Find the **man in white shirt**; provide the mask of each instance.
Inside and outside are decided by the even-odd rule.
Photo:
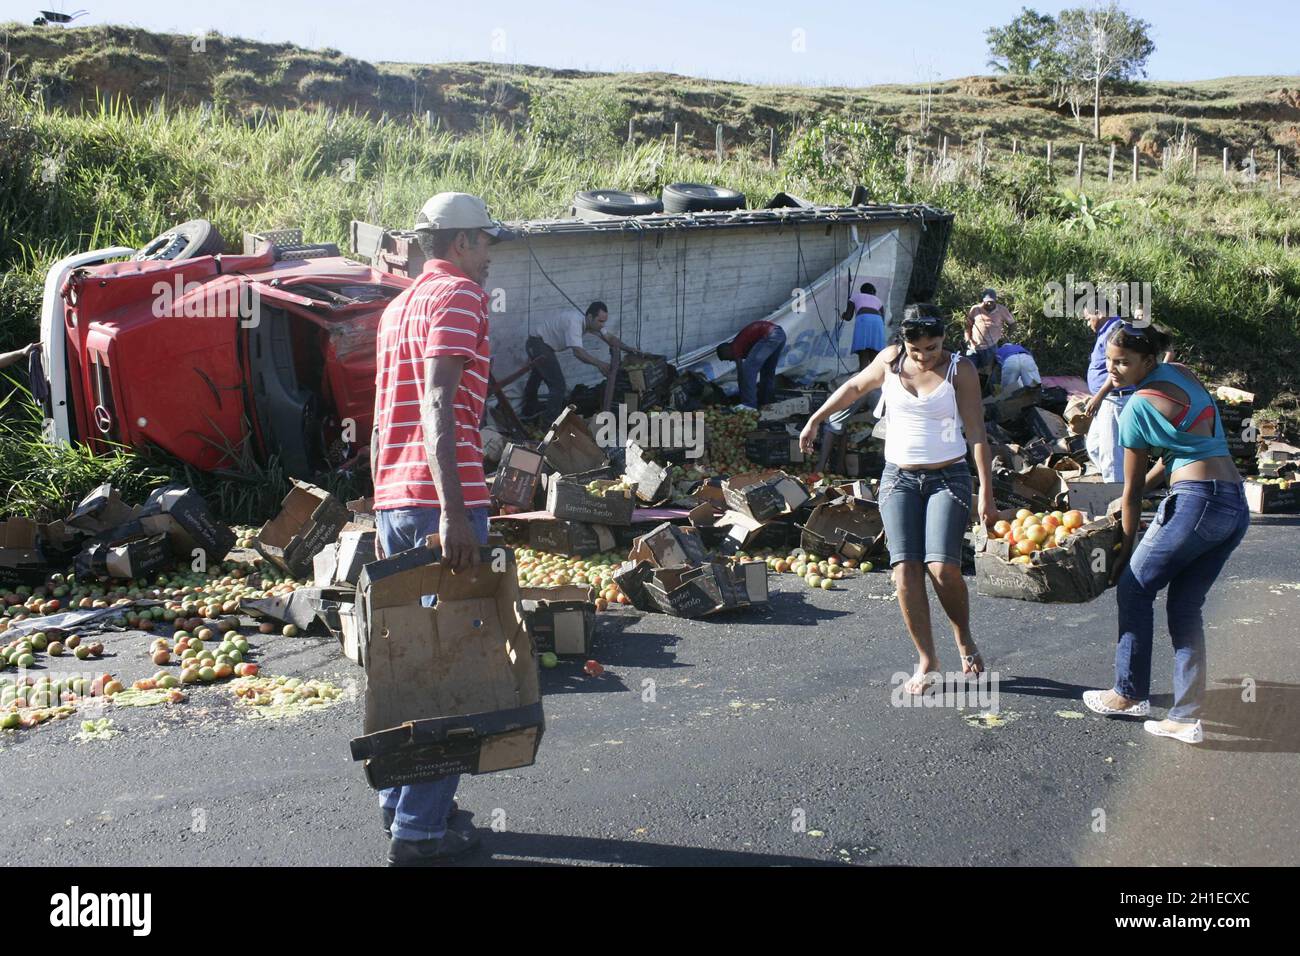
[[[547,401],[542,411],[546,421],[554,421],[564,408],[568,390],[557,353],[572,349],[575,358],[598,369],[607,377],[610,372],[610,364],[585,350],[583,346],[583,334],[592,334],[607,344],[611,350],[618,349],[631,356],[650,357],[648,353],[627,346],[611,333],[602,332],[609,319],[608,307],[601,301],[593,301],[582,316],[572,312],[561,313],[542,322],[538,334],[529,336],[526,342],[527,355],[536,361],[527,380],[524,394],[523,417],[530,418],[537,414],[539,388],[544,381],[548,389]]]

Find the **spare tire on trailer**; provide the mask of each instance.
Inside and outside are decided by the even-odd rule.
[[[711,185],[690,183],[673,183],[664,187],[662,195],[664,211],[670,213],[709,211],[726,211],[746,208],[746,199],[744,194],[727,188]]]
[[[656,214],[663,211],[663,204],[655,197],[644,193],[615,190],[579,191],[574,197],[573,208],[576,215],[595,213],[604,216],[636,216]]]
[[[225,243],[217,229],[207,219],[197,219],[184,222],[156,236],[138,250],[132,259],[136,261],[154,261],[158,260],[173,261],[218,254],[224,251]]]

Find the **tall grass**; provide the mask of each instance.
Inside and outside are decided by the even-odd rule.
[[[271,111],[261,120],[191,108],[138,111],[117,100],[75,115],[45,108],[0,87],[0,350],[32,340],[44,273],[51,262],[70,251],[115,243],[137,245],[179,220],[211,218],[234,249],[242,232],[299,225],[310,239],[345,244],[351,218],[404,227],[429,194],[448,189],[483,195],[495,215],[508,218],[563,216],[576,189],[606,187],[656,192],[669,181],[715,182],[745,191],[755,206],[780,189],[824,203],[847,201],[840,171],[809,166],[772,169],[759,157],[734,154],[721,164],[704,153],[675,154],[661,141],[587,154],[491,123],[467,135],[337,112]],[[1045,372],[1080,372],[1091,338],[1080,322],[1043,315],[1044,284],[1067,279],[1151,282],[1155,299],[1154,317],[1177,332],[1180,355],[1211,379],[1245,386],[1284,408],[1294,405],[1300,384],[1300,255],[1286,243],[1300,240],[1300,203],[1218,177],[1149,177],[1137,187],[1084,184],[1092,200],[1131,195],[1119,224],[1092,231],[1066,228],[1051,196],[1060,189],[1039,161],[1023,159],[983,170],[957,165],[935,176],[918,175],[893,198],[934,203],[957,211],[957,222],[937,298],[957,316],[990,284],[1005,295],[1021,322],[1017,337],[1030,345]],[[37,421],[19,416],[4,425],[3,439],[25,449],[0,465],[8,510],[55,513],[83,487],[109,476],[125,484],[179,476],[198,484],[226,516],[255,522],[283,496],[284,476],[251,470],[225,479],[190,474],[176,464],[126,452],[93,460],[81,450],[35,449]],[[365,476],[327,479],[362,489]]]

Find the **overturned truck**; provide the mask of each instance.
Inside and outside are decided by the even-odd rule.
[[[115,247],[71,255],[55,264],[47,276],[41,317],[42,359],[34,383],[51,440],[160,449],[204,471],[242,471],[275,455],[290,476],[307,477],[354,462],[367,443],[373,413],[376,329],[383,310],[425,265],[414,233],[352,223],[352,252],[370,265],[344,255],[333,244],[306,244],[296,230],[245,235],[242,253],[228,254],[209,222],[195,219],[163,234],[141,249]],[[612,329],[625,341],[717,379],[731,370],[712,360],[712,348],[749,322],[764,317],[787,326],[789,346],[778,371],[800,380],[825,380],[852,370],[850,323],[838,321],[851,290],[867,280],[875,285],[892,322],[906,303],[932,296],[948,244],[953,215],[925,205],[814,206],[795,201],[783,208],[508,222],[518,239],[494,248],[489,284],[495,375],[502,378],[526,362],[524,339],[547,317],[600,299],[609,305]],[[598,373],[575,362],[564,369],[570,383],[592,382]]]

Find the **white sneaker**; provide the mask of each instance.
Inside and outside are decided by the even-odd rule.
[[[1101,698],[1109,691],[1101,690],[1091,690],[1083,692],[1082,699],[1086,706],[1094,712],[1102,715],[1145,716],[1149,713],[1150,706],[1148,700],[1140,701],[1124,709],[1113,708],[1103,703]]]
[[[1200,719],[1192,724],[1180,723],[1179,726],[1187,729],[1176,731],[1165,729],[1164,722],[1160,721],[1149,720],[1144,722],[1144,728],[1147,732],[1157,736],[1169,737],[1190,744],[1198,744],[1203,742],[1203,727]]]

